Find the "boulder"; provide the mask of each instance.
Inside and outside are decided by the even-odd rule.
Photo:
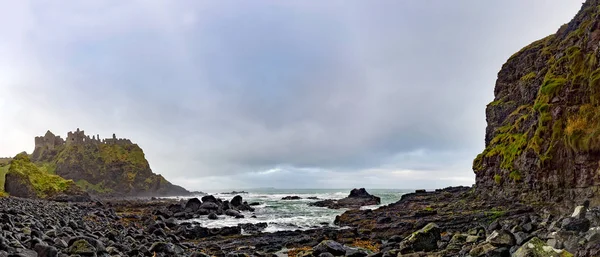
[[[93,247],[88,241],[83,239],[80,239],[75,241],[70,245],[68,249],[68,253],[73,254],[84,256],[95,256],[96,254],[96,248]]]
[[[206,195],[205,197],[204,195],[201,199],[203,203],[210,202],[217,204],[219,201],[212,195]]]
[[[429,223],[424,227],[417,231],[413,233],[407,238],[403,240],[400,244],[400,249],[401,253],[406,253],[420,251],[432,251],[437,249],[437,242],[441,239],[440,232],[440,228],[434,223]]]
[[[481,244],[476,246],[469,251],[469,256],[476,257],[510,257],[510,252],[508,248],[503,248],[505,247],[499,248],[494,246],[489,243],[483,243]]]
[[[216,213],[212,212],[208,215],[208,216],[207,218],[211,220],[216,220],[218,219],[218,215]]]
[[[536,237],[535,237],[530,240],[517,249],[512,256],[515,257],[572,257],[573,255],[565,250],[561,250],[555,249],[550,246],[546,245],[543,241]]]
[[[243,198],[239,195],[237,195],[233,197],[230,203],[230,205],[234,207],[238,207],[238,206],[242,205],[243,201]]]
[[[239,211],[231,209],[225,211],[225,215],[230,216],[232,216],[236,218],[244,218],[244,214],[243,216]]]
[[[506,230],[495,230],[487,237],[486,241],[494,246],[499,247],[511,247],[515,245],[516,244],[516,240],[513,234],[510,232]]]
[[[335,241],[331,240],[325,240],[320,243],[317,246],[313,247],[313,254],[314,256],[318,256],[323,253],[329,253],[333,255],[334,256],[338,256],[345,255],[346,251],[346,250],[343,245]]]
[[[564,219],[563,219],[561,227],[563,230],[570,231],[585,232],[589,230],[590,226],[590,221],[586,218],[578,218],[568,217]]]
[[[378,205],[381,201],[379,197],[370,194],[363,188],[358,189],[353,189],[347,197],[339,200],[333,200],[329,199],[316,202],[308,204],[312,206],[323,207],[327,207],[332,209],[347,208],[352,208],[357,209],[363,206],[372,205]]]
[[[152,244],[149,250],[149,252],[156,253],[163,253],[168,254],[170,255],[175,254],[175,247],[173,244],[164,242],[156,242]]]
[[[188,209],[192,211],[192,212],[196,212],[199,209],[202,204],[202,202],[197,198],[192,198],[188,200],[185,206],[185,209]]]
[[[203,202],[201,206],[200,205],[200,209],[212,210],[216,210],[219,209],[219,205],[217,203],[208,201],[210,202]]]

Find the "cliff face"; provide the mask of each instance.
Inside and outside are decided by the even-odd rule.
[[[600,0],[588,0],[572,21],[564,25],[554,34],[535,42],[516,53],[503,65],[496,82],[494,101],[487,106],[486,113],[488,123],[485,140],[486,148],[474,161],[473,168],[476,174],[476,188],[482,192],[512,197],[531,198],[528,200],[562,200],[587,198],[599,196],[600,174],[599,166],[600,156],[600,67],[599,63],[600,29]]]
[[[79,186],[92,194],[109,196],[152,196],[185,195],[190,193],[183,188],[172,184],[161,176],[153,173],[141,148],[127,139],[118,139],[113,135],[112,139],[101,140],[95,137],[91,138],[78,130],[74,132],[70,132],[65,142],[48,131],[44,137],[36,137],[36,147],[32,155],[32,160],[40,166],[47,167],[47,170],[64,178],[73,180]]]

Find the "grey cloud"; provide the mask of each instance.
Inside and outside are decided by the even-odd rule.
[[[61,134],[79,127],[93,134],[127,136],[143,147],[155,171],[190,188],[244,186],[240,179],[252,185],[295,186],[329,186],[333,180],[341,188],[363,182],[382,187],[389,186],[467,184],[474,178],[469,163],[483,147],[485,104],[492,99],[495,75],[506,58],[526,44],[553,32],[576,12],[580,4],[557,1],[513,1],[493,2],[483,1],[370,1],[305,1],[297,3],[274,1],[231,2],[163,1],[77,1],[68,4],[36,1],[11,3],[10,11],[0,11],[0,35],[9,39],[0,45],[0,119],[10,122],[11,127],[1,126],[0,133],[10,138],[0,138],[0,155],[10,155],[32,147],[32,137],[49,129]],[[381,177],[364,181],[360,178],[369,174]],[[274,173],[260,173],[278,167],[282,170]]]

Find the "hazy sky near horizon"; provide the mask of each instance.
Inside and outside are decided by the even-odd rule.
[[[581,1],[547,0],[482,1],[478,0],[376,1],[166,1],[22,1],[0,0],[0,156],[13,156],[20,151],[33,151],[34,138],[49,130],[65,138],[67,132],[80,128],[93,135],[127,137],[143,148],[153,170],[172,182],[193,190],[229,189],[261,187],[294,188],[434,188],[475,183],[471,162],[484,148],[485,105],[491,101],[497,73],[508,57],[529,43],[553,33],[574,16],[581,6]]]

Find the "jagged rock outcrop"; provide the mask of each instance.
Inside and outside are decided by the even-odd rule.
[[[117,138],[113,133],[113,138],[101,139],[99,135],[91,137],[78,129],[74,132],[69,132],[66,141],[48,131],[44,136],[35,138],[35,149],[30,158],[39,166],[45,167],[48,172],[56,174],[66,179],[71,179],[82,188],[94,195],[109,196],[152,196],[185,195],[190,193],[183,188],[172,184],[160,175],[154,174],[151,169],[142,149],[128,139]]]
[[[487,106],[486,113],[488,123],[485,140],[486,148],[474,161],[473,168],[476,174],[476,186],[478,191],[487,195],[513,197],[531,201],[558,201],[599,197],[600,174],[599,170],[600,152],[600,64],[600,13],[600,0],[587,0],[571,22],[562,26],[556,33],[529,45],[510,57],[498,74],[495,89],[495,100]],[[597,199],[593,204],[600,204]]]
[[[348,197],[337,200],[329,199],[323,200],[308,204],[312,206],[322,207],[326,207],[331,209],[350,208],[359,208],[363,206],[374,205],[378,205],[381,201],[380,197],[375,196],[370,194],[363,188],[358,189],[354,188],[350,193]],[[288,199],[282,199],[285,200],[290,200]]]

